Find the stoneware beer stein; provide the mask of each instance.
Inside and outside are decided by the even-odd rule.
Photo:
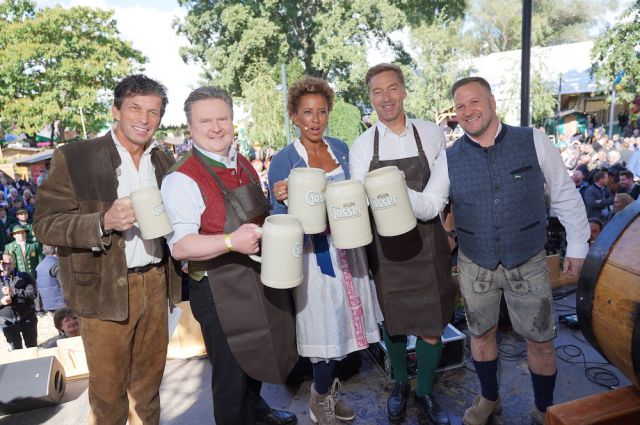
[[[301,223],[305,234],[317,234],[325,231],[327,223],[325,200],[326,179],[324,170],[317,168],[308,168],[293,168],[290,172],[288,179],[288,213],[298,218]]]
[[[361,182],[354,180],[346,180],[328,184],[326,190],[326,203],[328,219],[332,237],[333,244],[336,248],[343,249],[350,249],[364,246],[372,242],[372,234],[368,215],[367,202],[364,188]]]
[[[164,207],[160,190],[156,187],[150,186],[130,193],[130,199],[136,221],[135,225],[140,229],[142,239],[149,240],[164,236],[172,232],[172,227]]]
[[[396,166],[387,166],[369,172],[365,177],[364,184],[378,234],[385,237],[396,236],[403,234],[415,228],[417,222],[411,206],[404,178]]]
[[[303,260],[302,256],[303,244],[303,230],[299,220],[290,214],[276,214],[267,217],[261,229],[262,236],[261,249],[261,257],[253,255],[249,258],[261,263],[261,280],[263,284],[271,288],[282,289],[292,288],[300,284],[303,279]]]

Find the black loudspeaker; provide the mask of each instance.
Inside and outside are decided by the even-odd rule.
[[[11,413],[54,405],[59,403],[65,391],[65,375],[63,367],[54,356],[50,356],[0,365],[0,413]]]

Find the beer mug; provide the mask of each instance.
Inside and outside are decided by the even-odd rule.
[[[325,200],[325,195],[326,179],[324,170],[317,168],[293,168],[290,172],[288,179],[288,213],[298,218],[301,223],[305,234],[315,234],[325,232],[327,223]]]
[[[372,235],[368,213],[366,195],[362,183],[356,180],[347,180],[330,183],[326,189],[326,204],[328,219],[334,247],[341,249],[350,249],[364,246],[372,242]]]
[[[299,220],[290,214],[276,214],[267,217],[261,229],[262,236],[261,249],[261,256],[250,255],[251,259],[261,263],[261,280],[264,285],[272,288],[281,289],[293,288],[303,281],[303,260],[302,256],[303,246],[303,230]]]
[[[172,232],[172,227],[169,219],[164,207],[160,190],[156,187],[150,186],[130,193],[130,199],[136,221],[135,225],[140,229],[142,239],[149,240],[164,236]]]
[[[412,209],[404,179],[397,166],[387,166],[369,172],[365,177],[364,184],[378,234],[385,237],[396,236],[406,233],[416,227],[417,221]]]

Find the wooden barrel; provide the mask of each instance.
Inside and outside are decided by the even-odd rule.
[[[591,247],[580,276],[577,292],[577,309],[579,322],[582,332],[589,342],[610,362],[636,385],[640,385],[640,201],[636,201],[614,216]]]

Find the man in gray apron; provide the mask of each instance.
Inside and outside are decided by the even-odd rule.
[[[175,231],[167,237],[173,258],[188,261],[191,305],[194,316],[200,323],[208,355],[212,365],[212,391],[216,425],[291,425],[298,422],[293,413],[271,409],[260,396],[261,381],[283,383],[297,359],[294,318],[290,295],[287,291],[268,288],[260,283],[260,266],[247,255],[258,252],[260,235],[258,227],[269,213],[269,206],[260,186],[259,179],[251,164],[232,147],[234,133],[232,119],[233,108],[231,99],[226,91],[212,87],[202,87],[193,91],[186,100],[184,108],[194,144],[193,150],[182,158],[164,179],[162,189],[163,200]]]
[[[391,362],[395,383],[387,404],[389,420],[396,421],[404,418],[410,388],[406,362],[407,335],[418,335],[416,346],[418,370],[415,400],[431,424],[449,424],[449,418],[433,396],[433,382],[442,350],[441,334],[451,318],[457,289],[451,278],[451,257],[446,235],[436,212],[422,211],[415,199],[423,190],[430,179],[432,166],[445,146],[444,134],[434,123],[410,119],[405,114],[403,103],[406,96],[403,73],[398,66],[391,64],[379,64],[368,70],[366,77],[370,101],[378,115],[379,122],[356,139],[350,151],[350,168],[352,178],[362,180],[367,172],[385,166],[394,165],[403,171],[418,224],[414,230],[398,237],[383,237],[374,232],[374,241],[368,250],[369,265],[373,273],[379,301],[384,317],[384,341]],[[419,219],[427,215],[434,217],[429,220]]]

